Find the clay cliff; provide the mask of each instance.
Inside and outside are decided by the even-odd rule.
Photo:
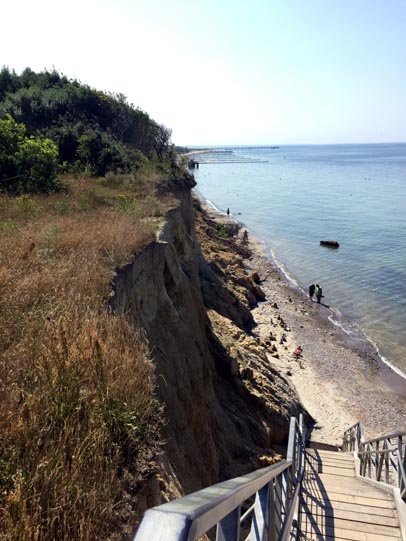
[[[244,269],[243,259],[250,255],[241,242],[227,235],[218,235],[215,227],[192,197],[191,185],[174,185],[172,190],[178,205],[167,212],[165,224],[156,239],[135,255],[133,261],[117,271],[110,305],[115,312],[127,314],[136,329],[142,329],[147,339],[156,369],[159,396],[164,405],[165,424],[161,457],[157,457],[155,471],[140,503],[140,513],[148,506],[155,505],[167,498],[186,493],[278,460],[281,447],[287,440],[289,417],[300,410],[297,397],[288,382],[270,368],[266,354],[266,346],[249,334],[255,324],[249,308],[265,298],[255,277],[248,276]]]

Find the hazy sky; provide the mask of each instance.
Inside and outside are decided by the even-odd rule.
[[[173,129],[173,143],[185,145],[331,143],[406,141],[406,0],[68,0],[3,0],[1,9],[0,64],[20,71],[28,66],[36,71],[53,67],[96,88],[125,94],[132,103],[148,112],[155,120]]]

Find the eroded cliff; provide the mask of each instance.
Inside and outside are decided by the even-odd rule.
[[[173,193],[179,204],[167,213],[166,222],[157,240],[147,245],[130,263],[119,270],[115,279],[111,306],[116,312],[127,314],[135,328],[145,332],[156,369],[159,396],[165,406],[166,422],[162,457],[157,458],[159,483],[154,481],[153,495],[145,499],[144,506],[156,504],[165,498],[188,492],[269,463],[280,458],[272,446],[284,443],[287,437],[289,416],[297,412],[299,407],[295,393],[286,381],[271,369],[267,361],[265,345],[250,336],[250,329],[254,323],[249,307],[263,296],[261,290],[245,272],[242,264],[243,250],[216,236],[200,209],[194,209],[190,187],[175,187]],[[210,250],[214,251],[220,258],[207,257]],[[201,242],[197,241],[195,215],[198,219],[198,234]]]

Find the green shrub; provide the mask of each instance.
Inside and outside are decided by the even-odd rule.
[[[47,193],[61,190],[62,186],[56,176],[58,151],[56,145],[49,139],[31,136],[27,138],[25,126],[17,122],[8,114],[5,120],[0,120],[0,190],[14,195],[26,193]]]
[[[227,237],[227,233],[225,225],[220,223],[217,223],[215,227],[218,235],[223,238]]]

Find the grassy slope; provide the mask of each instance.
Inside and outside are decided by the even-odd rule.
[[[0,409],[0,539],[26,539],[57,540],[115,538],[125,518],[120,505],[124,493],[134,487],[136,476],[145,471],[159,439],[161,411],[154,397],[154,373],[143,338],[134,334],[125,319],[106,313],[106,300],[115,267],[130,259],[133,253],[152,239],[168,202],[158,200],[154,194],[154,186],[159,179],[135,182],[129,177],[111,177],[103,180],[68,180],[69,191],[66,195],[8,197],[0,196]]]

